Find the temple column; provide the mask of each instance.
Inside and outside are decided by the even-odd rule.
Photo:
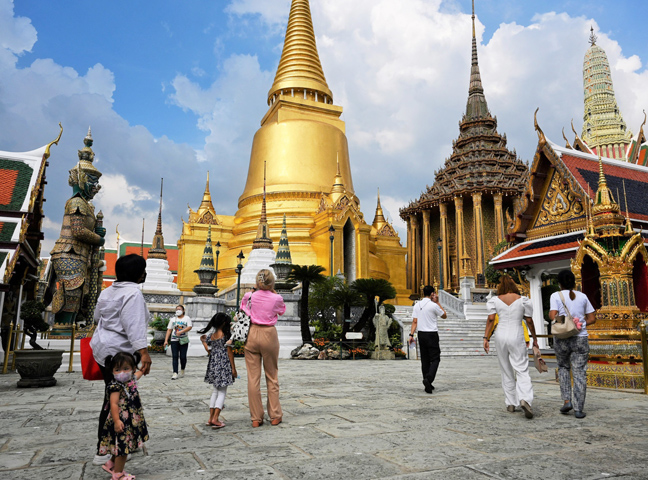
[[[482,203],[482,193],[473,193],[472,197],[473,203],[474,232],[475,236],[476,248],[475,247],[477,265],[475,270],[477,275],[484,275],[484,237],[483,226]]]
[[[458,278],[466,276],[463,259],[464,253],[464,236],[463,213],[463,197],[454,197],[455,209],[456,237],[455,243],[458,267]]]
[[[442,283],[444,289],[451,290],[451,278],[449,274],[450,270],[450,264],[447,229],[447,204],[443,203],[439,203],[440,215],[440,235],[442,242],[442,260],[443,278]]]
[[[407,230],[407,285],[406,283],[407,288],[413,290],[412,275],[412,264],[413,250],[412,246],[413,240],[413,234],[411,221],[409,216],[406,218]]]
[[[504,241],[505,232],[504,229],[504,223],[502,205],[503,198],[501,193],[493,194],[494,204],[495,227],[496,233],[496,245]]]
[[[422,210],[422,216],[423,220],[422,224],[423,234],[422,239],[423,243],[422,250],[422,271],[424,283],[432,286],[433,282],[431,279],[432,276],[430,270],[431,263],[430,226],[430,210]]]
[[[417,215],[412,215],[411,218],[413,237],[412,250],[413,248],[412,263],[412,276],[413,280],[412,285],[413,294],[419,293],[420,273],[421,270],[420,265],[420,234],[419,221]]]

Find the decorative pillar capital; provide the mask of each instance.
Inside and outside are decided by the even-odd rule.
[[[503,197],[501,193],[495,193],[497,194],[493,194],[494,205],[501,208],[502,207],[502,203]]]
[[[455,208],[458,209],[463,209],[463,197],[458,196],[460,197],[454,197]]]
[[[482,193],[480,192],[475,192],[472,194],[473,204],[481,204],[482,200]]]
[[[431,214],[430,210],[423,210],[422,213],[423,220],[424,224],[429,223]]]
[[[412,227],[414,228],[418,227],[419,222],[418,218],[415,214],[411,214],[409,218],[410,218]]]
[[[448,214],[447,208],[447,204],[445,203],[441,203],[439,204],[440,216],[442,218],[447,218],[447,212]]]

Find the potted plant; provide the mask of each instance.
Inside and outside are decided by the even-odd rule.
[[[158,315],[156,315],[149,325],[153,330],[153,341],[158,344],[162,344],[164,341],[169,321],[169,318],[165,319]]]
[[[24,334],[30,337],[29,344],[33,349],[19,349],[14,352],[16,368],[21,377],[17,384],[18,388],[31,387],[47,387],[56,385],[57,381],[53,376],[62,364],[63,350],[55,350],[43,349],[36,341],[38,333],[47,331],[50,327],[43,319],[43,313],[46,307],[43,303],[35,300],[25,301],[21,306],[21,312],[20,316],[23,321]]]

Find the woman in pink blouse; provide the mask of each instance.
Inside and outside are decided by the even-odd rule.
[[[262,363],[266,379],[268,415],[273,426],[279,425],[282,421],[282,410],[279,400],[278,359],[280,346],[277,331],[275,327],[279,315],[283,314],[286,309],[283,298],[274,291],[275,277],[269,269],[262,269],[257,273],[256,280],[257,291],[246,293],[241,302],[240,308],[251,317],[251,325],[244,349],[248,380],[248,400],[253,428],[263,425],[264,412],[261,395],[260,386],[261,369]]]

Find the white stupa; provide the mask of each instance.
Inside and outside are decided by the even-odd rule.
[[[173,282],[174,276],[169,267],[166,250],[164,246],[164,240],[162,232],[162,196],[163,178],[162,180],[160,198],[160,206],[156,230],[151,247],[148,253],[146,271],[147,274],[145,283],[141,286],[143,291],[149,291],[162,292],[179,295],[179,290],[177,284]]]
[[[253,243],[252,249],[241,273],[241,284],[256,284],[256,276],[260,269],[269,269],[274,275],[275,273],[271,265],[275,263],[276,254],[273,249],[273,243],[269,235],[266,212],[266,200],[265,161],[264,164],[264,180],[263,195],[261,215],[256,238]]]

